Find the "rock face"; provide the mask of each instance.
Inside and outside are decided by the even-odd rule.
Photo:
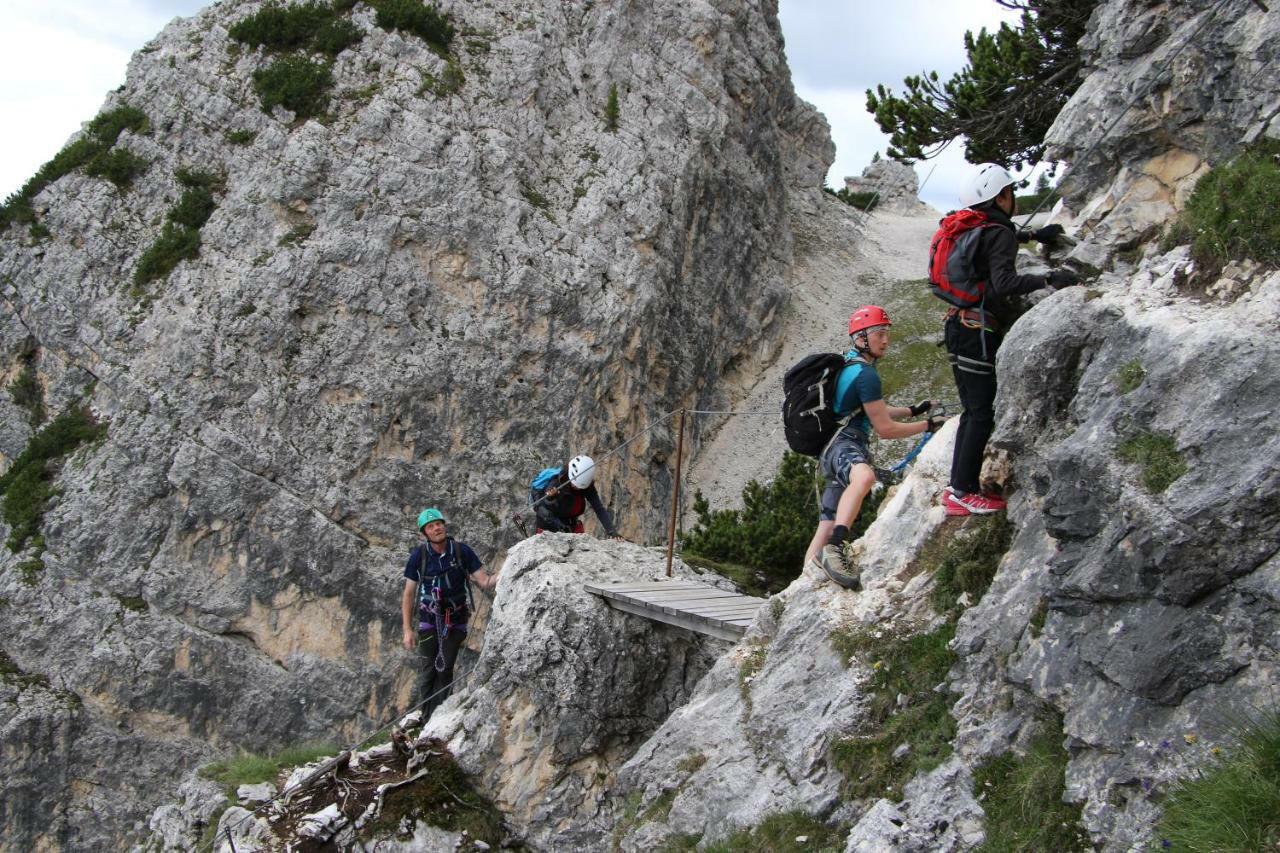
[[[406,700],[409,681],[398,643],[399,566],[411,541],[408,520],[422,505],[438,504],[487,560],[516,538],[509,522],[534,471],[572,451],[596,452],[602,485],[629,534],[644,539],[665,520],[673,435],[664,422],[609,457],[603,453],[681,404],[716,405],[716,379],[728,365],[748,370],[774,332],[792,252],[788,210],[820,207],[818,186],[833,153],[822,119],[792,94],[773,2],[565,4],[548,0],[442,4],[457,30],[448,63],[414,35],[382,29],[365,3],[345,13],[364,38],[333,61],[334,87],[322,121],[261,109],[252,81],[274,58],[231,41],[227,29],[264,4],[225,1],[169,28],[134,58],[125,84],[104,107],[134,106],[148,116],[148,128],[122,132],[115,146],[147,161],[127,191],[74,170],[32,199],[40,229],[12,226],[0,237],[0,279],[9,320],[0,332],[6,379],[32,362],[53,415],[82,399],[109,425],[106,439],[65,461],[43,523],[42,571],[18,573],[33,552],[2,557],[0,622],[7,656],[75,700],[50,703],[27,688],[0,712],[9,760],[29,770],[0,783],[6,810],[0,845],[104,848],[135,835],[176,774],[230,749],[264,750],[317,737],[342,739],[373,727]],[[215,210],[200,231],[200,253],[157,281],[131,288],[136,267],[181,195],[179,169],[216,174]],[[32,435],[24,413],[4,399],[0,452],[12,460]],[[616,132],[602,118],[615,86],[619,108]]]
[[[662,551],[567,534],[538,536],[513,548],[505,564],[485,643],[465,693],[451,698],[431,719],[424,733],[446,740],[459,763],[495,801],[517,833],[538,850],[599,849],[599,840],[613,832],[613,815],[604,800],[617,770],[688,696],[729,643],[618,611],[584,590],[582,584],[661,580],[666,576]],[[676,560],[672,572],[678,577],[726,582],[714,575],[694,572]]]
[[[1265,425],[1280,394],[1280,272],[1258,277],[1251,291],[1230,306],[1199,304],[1177,290],[1187,260],[1182,250],[1144,264],[1135,277],[1103,276],[1096,291],[1070,290],[1045,300],[1018,323],[1017,333],[1000,355],[1001,387],[993,446],[1008,456],[1011,484],[1020,489],[1010,511],[1020,533],[990,591],[960,622],[954,646],[963,659],[953,683],[964,695],[955,708],[963,753],[977,757],[1002,748],[1031,697],[1062,712],[1072,758],[1067,770],[1067,797],[1085,806],[1085,821],[1095,840],[1116,851],[1147,841],[1157,812],[1152,792],[1205,758],[1233,713],[1268,705],[1280,662],[1280,504],[1280,441]],[[1158,492],[1144,483],[1145,466],[1126,460],[1126,450],[1142,444],[1164,448],[1150,465],[1184,463],[1186,472]],[[1024,616],[1045,609],[1043,631],[1030,627]]]
[[[1077,256],[1102,267],[1112,250],[1130,248],[1151,237],[1175,211],[1180,210],[1195,181],[1210,167],[1225,161],[1243,146],[1265,138],[1280,139],[1280,21],[1254,4],[1212,4],[1176,2],[1154,6],[1141,0],[1114,0],[1099,4],[1081,46],[1086,62],[1086,77],[1047,134],[1048,157],[1072,164],[1062,189],[1091,241]]]
[[[931,211],[930,206],[919,200],[919,179],[913,167],[893,160],[881,159],[872,162],[864,169],[860,177],[845,177],[845,188],[852,193],[877,193],[877,209],[905,215],[923,214]]]

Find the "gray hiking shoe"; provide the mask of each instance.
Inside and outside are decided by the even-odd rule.
[[[821,558],[821,565],[828,578],[845,588],[855,590],[860,589],[860,580],[859,575],[850,569],[842,546],[828,544],[823,548]]]

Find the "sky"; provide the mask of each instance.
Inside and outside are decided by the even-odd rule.
[[[128,59],[175,16],[190,16],[209,0],[0,0],[0,114],[5,132],[0,135],[0,198],[15,191],[61,148],[75,131],[98,112],[108,92],[123,83]],[[901,91],[903,77],[931,69],[946,77],[964,65],[963,33],[1013,19],[1012,13],[989,0],[780,0],[780,15],[793,82],[799,95],[827,115],[838,155],[828,177],[829,186],[840,188],[846,175],[858,175],[878,150],[882,155],[889,144],[865,109],[865,90],[881,83]],[[925,200],[945,211],[955,206],[960,182],[967,171],[960,145],[955,143],[937,159],[916,164]]]

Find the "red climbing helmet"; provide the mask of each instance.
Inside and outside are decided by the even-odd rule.
[[[882,307],[871,305],[865,305],[854,311],[849,320],[849,335],[852,336],[862,331],[876,327],[885,326],[891,326],[890,319]]]

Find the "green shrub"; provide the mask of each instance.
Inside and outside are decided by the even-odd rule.
[[[126,104],[114,109],[100,114],[90,121],[87,132],[103,146],[110,147],[116,142],[120,133],[127,129],[134,133],[145,133],[149,128],[149,122],[145,112]]]
[[[605,129],[611,132],[616,132],[619,124],[620,111],[618,90],[616,82],[611,84],[606,104],[604,115],[604,119]]]
[[[260,99],[263,110],[269,113],[273,107],[279,105],[295,113],[299,119],[319,115],[328,105],[328,91],[334,83],[329,65],[299,57],[285,57],[275,61],[272,65],[253,74],[253,86]]]
[[[419,97],[429,92],[438,97],[447,97],[460,91],[465,83],[465,76],[461,66],[454,58],[450,57],[447,61],[444,71],[440,77],[420,69],[422,82],[417,93]]]
[[[1160,494],[1187,472],[1188,468],[1177,448],[1176,441],[1171,435],[1149,431],[1139,434],[1123,442],[1117,452],[1122,461],[1142,466],[1142,483],[1151,494]]]
[[[986,841],[979,850],[994,853],[1038,853],[1042,851],[1089,851],[1093,849],[1082,826],[1080,808],[1062,802],[1068,756],[1064,747],[1061,721],[1056,719],[1056,724],[1046,723],[1044,731],[1030,742],[1023,756],[1010,752],[993,760],[974,773],[975,791],[983,796],[983,808],[986,814]]]
[[[1271,710],[1236,723],[1230,733],[1231,744],[1219,758],[1196,774],[1178,783],[1169,794],[1157,834],[1175,850],[1237,853],[1280,849],[1280,711]]]
[[[225,133],[225,139],[229,144],[238,145],[249,145],[256,137],[256,133],[246,129],[239,129]]]
[[[286,6],[273,2],[263,7],[259,12],[234,24],[228,32],[232,39],[254,47],[262,46],[268,50],[279,52],[310,50],[334,56],[361,40],[362,34],[358,27],[349,21],[338,17],[340,10],[333,5],[316,2]]]
[[[142,111],[126,105],[103,113],[91,120],[83,136],[66,146],[47,162],[16,192],[10,195],[0,209],[0,231],[14,223],[35,223],[35,215],[30,201],[47,186],[77,168],[84,166],[111,148],[123,130],[128,129],[136,133],[144,132],[148,127],[147,117]]]
[[[888,633],[880,638],[867,628],[833,632],[831,639],[836,651],[847,659],[856,658],[872,672],[865,733],[838,739],[831,746],[832,764],[845,776],[844,795],[852,799],[884,797],[900,799],[903,785],[917,773],[939,766],[951,753],[950,743],[956,730],[947,693],[933,690],[943,682],[956,657],[948,646],[955,632],[954,623],[946,623],[929,634],[898,636]],[[910,747],[904,756],[893,757],[903,743]],[[899,705],[898,696],[905,697],[905,705]]]
[[[48,498],[53,494],[51,483],[54,472],[53,463],[86,442],[94,441],[105,434],[105,426],[98,424],[86,410],[74,408],[64,412],[34,436],[6,473],[0,477],[0,491],[4,496],[0,511],[11,530],[7,544],[12,552],[20,552],[31,539],[38,539],[40,524]]]
[[[1123,365],[1119,370],[1115,378],[1115,386],[1122,395],[1129,393],[1139,388],[1145,379],[1145,371],[1140,361],[1133,360]]]
[[[170,222],[165,224],[159,236],[143,254],[138,263],[134,276],[134,296],[140,296],[139,288],[150,282],[167,276],[181,260],[194,258],[198,255],[201,242],[199,231]]]
[[[783,458],[776,476],[766,486],[751,480],[742,491],[743,510],[711,510],[709,503],[700,493],[695,493],[694,510],[698,522],[683,540],[683,555],[747,567],[762,575],[762,582],[748,585],[747,591],[759,595],[768,595],[783,589],[800,574],[807,548],[816,527],[818,512],[818,491],[823,487],[814,459],[788,451]],[[851,539],[860,536],[873,519],[885,491],[880,490],[868,496],[851,532]]]
[[[195,187],[185,191],[177,203],[168,213],[168,219],[176,225],[189,229],[198,229],[206,223],[216,206],[212,193],[204,187]]]
[[[879,205],[879,192],[854,192],[844,188],[835,190],[824,186],[825,192],[843,202],[864,212],[869,212]]]
[[[964,530],[947,544],[934,572],[933,604],[938,611],[945,613],[957,609],[960,596],[967,592],[971,603],[979,601],[990,586],[1001,559],[1011,544],[1013,528],[1004,512],[991,515],[972,518]]]
[[[447,16],[435,7],[427,5],[420,0],[370,0],[376,11],[376,24],[385,30],[400,30],[417,35],[442,55],[448,53],[454,33],[454,29]]]
[[[1245,151],[1230,162],[1214,167],[1200,179],[1188,200],[1180,221],[1186,234],[1192,236],[1192,257],[1208,268],[1219,268],[1228,261],[1249,258],[1271,267],[1280,266],[1280,165],[1276,158],[1280,153],[1280,143],[1269,142]]]
[[[33,428],[38,426],[44,419],[45,415],[43,390],[40,385],[34,369],[30,364],[25,364],[8,388],[10,396],[15,404],[26,409],[29,414],[29,423]]]
[[[143,172],[149,164],[146,160],[124,149],[113,149],[109,151],[101,151],[94,155],[85,165],[86,174],[107,179],[121,190],[127,189],[135,177]]]

